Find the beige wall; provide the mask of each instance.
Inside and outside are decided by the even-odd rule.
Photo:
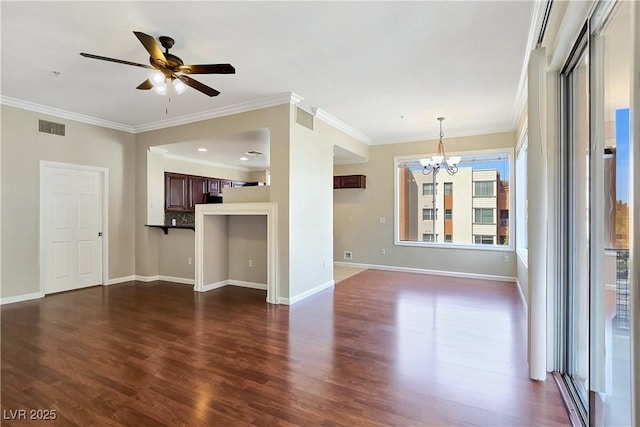
[[[147,216],[147,151],[149,147],[214,136],[222,136],[251,130],[268,128],[270,132],[271,181],[270,196],[272,202],[278,203],[278,227],[280,231],[279,242],[279,262],[280,296],[288,299],[289,291],[289,165],[290,122],[291,104],[282,105],[163,129],[136,134],[136,270],[139,275],[150,276],[162,274],[171,276],[176,272],[187,273],[184,264],[186,256],[175,257],[177,265],[168,264],[160,266],[161,248],[169,246],[163,250],[166,254],[170,250],[180,253],[186,253],[193,250],[193,244],[189,249],[184,241],[179,241],[175,246],[171,244],[172,240],[171,233],[164,235],[162,231],[144,226]],[[193,271],[193,267],[189,266],[189,271]]]
[[[2,126],[1,133],[2,155],[1,179],[2,191],[2,285],[0,294],[2,298],[39,292],[39,161],[43,160],[107,168],[109,172],[109,279],[135,275],[134,218],[135,211],[134,182],[135,153],[134,148],[135,138],[133,134],[59,118],[2,105]],[[62,137],[37,132],[38,118],[66,124],[66,136]]]
[[[235,215],[229,217],[229,265],[228,269],[229,273],[228,279],[266,285],[267,283],[267,217],[263,215]],[[249,266],[250,259],[252,265]]]
[[[492,250],[411,247],[394,245],[394,157],[436,153],[438,140],[394,144],[376,145],[369,147],[369,163],[337,166],[333,170],[335,175],[356,174],[363,174],[367,176],[367,189],[346,189],[334,190],[334,261],[344,261],[343,251],[353,251],[352,262],[379,265],[512,277],[516,276],[515,252]],[[516,143],[516,132],[503,133],[457,138],[449,138],[444,141],[450,153],[495,148],[514,148]],[[509,255],[509,262],[504,263],[504,255]],[[382,249],[386,249],[386,255],[381,254]],[[384,218],[384,224],[378,220]]]

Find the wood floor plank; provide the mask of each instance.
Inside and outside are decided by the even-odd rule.
[[[188,286],[166,282],[130,283],[63,293],[42,299],[1,306],[1,407],[4,412],[19,409],[56,409],[58,418],[46,425],[215,426],[307,426],[568,426],[569,420],[554,381],[537,382],[529,380],[526,359],[526,318],[515,286],[506,283],[367,270],[340,281],[333,290],[327,290],[289,307],[265,304],[265,291],[230,286],[199,295]],[[7,426],[44,425],[40,420],[1,420]]]

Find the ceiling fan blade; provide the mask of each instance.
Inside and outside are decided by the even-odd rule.
[[[168,63],[165,57],[160,48],[153,37],[144,33],[140,32],[134,31],[134,33],[149,53],[154,62],[164,68]]]
[[[187,76],[182,75],[177,76],[177,78],[187,85],[211,97],[217,96],[220,92],[202,83]]]
[[[128,61],[117,59],[101,56],[91,54],[87,53],[80,53],[81,56],[89,58],[101,60],[118,63],[122,64],[135,66],[143,68],[151,69],[155,69],[152,66],[148,65],[141,64]]]
[[[153,88],[153,85],[149,79],[146,80],[136,87],[136,89],[143,90],[148,90]]]
[[[199,65],[183,65],[179,67],[179,71],[189,74],[235,74],[236,70],[231,64],[203,64]]]

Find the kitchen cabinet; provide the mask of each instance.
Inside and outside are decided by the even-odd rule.
[[[189,193],[188,202],[188,211],[195,211],[195,204],[202,204],[206,203],[206,196],[208,193],[208,179],[204,177],[192,176],[188,176],[188,189]]]
[[[221,192],[220,181],[219,179],[215,178],[209,178],[207,179],[208,191],[210,193],[219,193]]]
[[[165,209],[172,211],[187,211],[188,205],[187,176],[182,174],[169,173],[165,173]]]
[[[334,176],[334,189],[344,189],[353,188],[366,189],[366,175],[344,175],[342,176]]]

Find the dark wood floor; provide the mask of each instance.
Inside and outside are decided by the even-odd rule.
[[[290,307],[265,304],[265,291],[228,287],[201,294],[194,293],[190,286],[162,282],[121,284],[54,295],[43,299],[3,306],[1,312],[1,402],[4,425],[128,425],[132,426],[229,425],[461,426],[547,426],[568,425],[568,418],[554,381],[536,382],[527,379],[525,317],[516,289],[512,284],[368,270],[339,283],[334,291],[328,290]],[[7,420],[19,409],[32,410],[56,410],[56,422]]]

